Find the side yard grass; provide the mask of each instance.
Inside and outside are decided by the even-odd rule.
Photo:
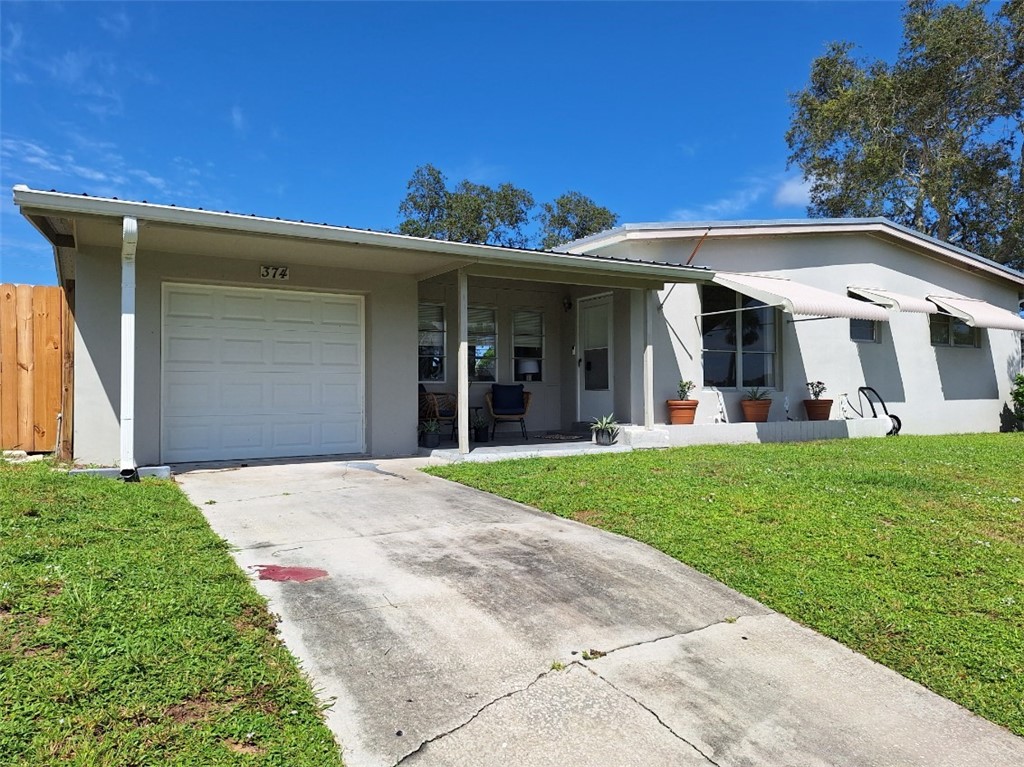
[[[153,481],[132,484],[68,475],[37,465],[0,465],[0,712],[0,765],[236,765],[339,766],[342,759],[307,680],[275,635],[273,617],[219,539],[173,483]]]
[[[534,459],[486,464],[466,463],[430,468],[431,473],[643,541],[1023,736],[1024,732],[1024,433],[852,440],[815,443],[699,447],[558,459]]]

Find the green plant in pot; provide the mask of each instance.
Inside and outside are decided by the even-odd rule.
[[[743,398],[740,402],[745,421],[750,422],[767,422],[772,402],[771,396],[768,390],[758,387],[753,387],[746,390]]]
[[[699,404],[697,400],[689,399],[690,392],[697,386],[693,381],[680,379],[677,388],[678,399],[670,399],[666,401],[669,415],[669,423],[675,425],[693,424],[696,411]]]
[[[618,425],[612,413],[607,416],[594,419],[591,425],[591,429],[594,435],[595,440],[598,445],[612,445],[619,431]]]
[[[489,418],[478,411],[472,415],[470,425],[473,431],[475,441],[480,442],[485,442],[489,441],[490,433],[490,422]]]
[[[805,383],[812,398],[803,400],[804,407],[809,421],[813,421],[828,420],[832,408],[833,400],[829,399],[822,399],[821,396],[828,390],[823,381],[813,381]]]
[[[432,419],[421,422],[419,427],[421,443],[423,447],[432,448],[438,447],[440,443],[440,430],[441,426],[439,421]]]

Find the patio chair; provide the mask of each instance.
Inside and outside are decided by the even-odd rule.
[[[450,422],[452,426],[451,439],[455,439],[457,431],[457,399],[456,395],[444,392],[438,393],[428,392],[423,384],[419,384],[419,419],[423,421],[434,420],[440,423],[446,423]]]
[[[524,440],[529,440],[525,424],[525,419],[531,402],[531,393],[524,391],[524,384],[510,385],[492,384],[491,391],[485,394],[485,400],[492,422],[492,429],[491,438],[494,439],[497,425],[501,421],[518,421],[521,427]]]

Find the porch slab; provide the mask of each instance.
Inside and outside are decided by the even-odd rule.
[[[732,423],[677,425],[657,425],[650,431],[641,426],[626,425],[621,428],[618,440],[623,444],[638,449],[696,445],[783,442],[797,442],[832,439],[882,437],[891,429],[891,421],[888,417],[847,420],[809,421],[782,421],[762,423]]]
[[[597,445],[590,439],[545,441],[543,437],[532,437],[529,441],[476,443],[471,443],[471,450],[467,455],[460,454],[457,446],[450,443],[438,448],[420,448],[419,455],[450,462],[488,462],[537,457],[563,457],[587,454],[629,452],[633,450],[632,446],[623,443],[621,437],[616,445],[606,446]]]

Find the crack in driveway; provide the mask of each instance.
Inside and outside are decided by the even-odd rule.
[[[551,668],[540,673],[528,684],[521,688],[515,689],[501,695],[485,704],[463,722],[449,729],[422,741],[417,747],[400,758],[392,767],[397,767],[411,757],[423,750],[426,746],[458,731],[466,727],[476,719],[486,710],[501,701],[527,691],[549,674],[563,671],[573,665],[580,665],[576,662],[572,662],[561,669]]]
[[[720,765],[693,743],[678,733],[667,723],[660,717],[658,713],[629,693],[615,685],[606,678],[592,668],[584,665],[584,668],[607,685],[620,694],[627,698],[639,707],[651,714],[658,723],[667,731],[676,738],[687,745],[714,767],[720,767]]]

